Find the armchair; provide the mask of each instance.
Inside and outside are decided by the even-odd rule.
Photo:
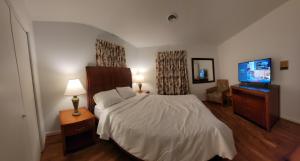
[[[228,80],[220,79],[221,80],[217,80],[216,86],[208,89],[207,88],[206,93],[207,99],[205,100],[209,101],[219,103],[222,105],[224,105],[224,101],[226,100],[226,96],[228,95],[229,91],[230,87],[229,89],[229,84]]]

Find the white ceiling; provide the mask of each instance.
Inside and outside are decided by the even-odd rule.
[[[203,42],[207,43],[218,44],[224,41],[265,15],[288,0],[26,0],[27,6],[34,21],[58,21],[82,23],[103,29],[116,35],[138,47],[155,46],[170,44],[196,42]],[[174,23],[168,23],[167,16],[173,12],[177,12],[179,19]]]

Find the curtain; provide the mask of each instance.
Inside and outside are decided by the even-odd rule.
[[[125,49],[123,47],[113,44],[113,43],[102,40],[96,40],[96,58],[97,66],[110,67],[126,67]]]
[[[181,51],[172,51],[158,52],[157,58],[156,61],[156,79],[158,91],[158,94],[165,95],[182,95],[190,93],[189,90],[188,72],[187,67],[187,55],[185,51],[179,50]]]

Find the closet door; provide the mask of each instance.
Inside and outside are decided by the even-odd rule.
[[[26,132],[26,124],[24,117],[25,112],[23,108],[23,104],[20,85],[16,60],[14,49],[13,41],[10,18],[10,12],[8,6],[4,0],[0,0],[0,27],[1,25],[0,34],[0,73],[1,77],[0,80],[0,104],[1,102],[0,111],[0,130],[1,128],[0,137],[0,160],[7,161],[29,161],[29,155],[28,147],[25,146],[29,144],[27,143],[28,136]]]
[[[12,31],[14,42],[16,56],[16,60],[18,65],[19,76],[23,101],[24,108],[26,115],[25,119],[27,122],[27,132],[29,136],[28,141],[29,139],[30,155],[30,160],[34,161],[39,159],[40,155],[40,138],[37,119],[37,114],[36,110],[34,93],[32,75],[31,68],[30,55],[29,51],[27,33],[17,19],[15,15],[11,11],[11,17]]]

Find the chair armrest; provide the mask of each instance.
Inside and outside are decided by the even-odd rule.
[[[217,90],[217,87],[210,87],[212,88],[208,88],[206,91],[206,93],[211,93]]]

